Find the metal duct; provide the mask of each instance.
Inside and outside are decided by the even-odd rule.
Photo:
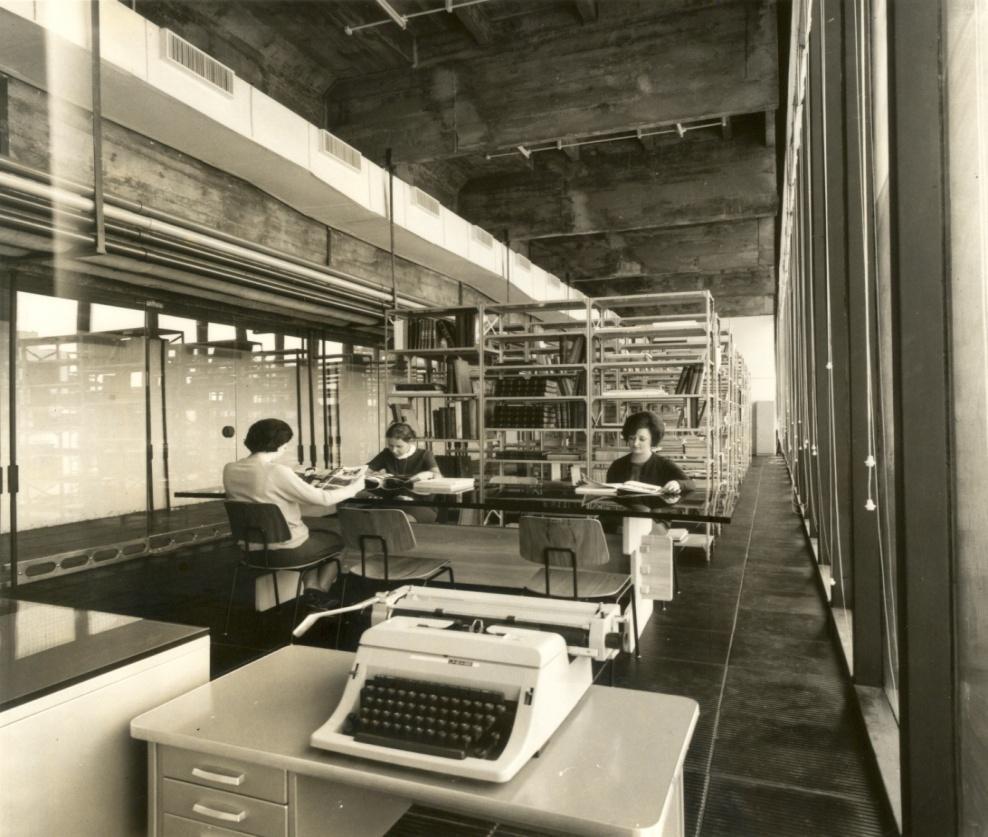
[[[155,235],[153,240],[161,246],[174,246],[171,239],[197,249],[203,257],[223,261],[235,260],[243,269],[275,273],[291,282],[301,282],[309,291],[332,290],[351,300],[351,307],[363,307],[367,312],[383,309],[391,302],[391,293],[354,278],[345,278],[322,266],[307,265],[299,259],[275,255],[273,251],[216,231],[202,232],[202,226],[165,220],[167,214],[151,210],[133,202],[119,201],[107,195],[105,210],[106,218]],[[0,158],[0,187],[47,201],[52,205],[68,207],[71,215],[92,213],[94,204],[91,199],[54,183],[55,179]],[[417,300],[401,297],[400,302],[407,307],[423,307]],[[339,306],[340,296],[332,296],[332,305]],[[139,211],[120,207],[117,203],[127,204]],[[76,183],[70,186],[82,189]]]

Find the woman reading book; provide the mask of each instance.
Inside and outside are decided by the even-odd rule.
[[[276,461],[288,449],[294,432],[286,422],[275,418],[258,420],[248,428],[244,443],[251,455],[224,466],[223,482],[227,499],[245,502],[275,504],[281,511],[287,524],[290,537],[287,541],[269,544],[269,563],[274,567],[298,565],[343,548],[342,537],[335,531],[335,524],[323,516],[334,510],[335,504],[352,497],[364,487],[363,479],[358,477],[345,487],[322,489],[308,484],[287,465]],[[336,577],[336,566],[324,563],[317,574],[306,575],[303,602],[312,606],[327,607],[336,603],[327,594]]]
[[[664,425],[661,418],[650,412],[644,411],[631,414],[624,420],[621,433],[631,452],[611,463],[606,475],[606,483],[640,482],[658,486],[667,494],[680,494],[693,489],[693,482],[674,462],[659,455],[653,450],[660,442],[664,434]]]
[[[416,434],[412,427],[404,422],[395,422],[386,429],[386,446],[368,463],[367,482],[370,487],[376,479],[384,490],[410,490],[414,483],[442,476],[431,450],[416,446]],[[419,507],[411,507],[402,509],[417,522],[434,522],[437,516],[435,510]]]

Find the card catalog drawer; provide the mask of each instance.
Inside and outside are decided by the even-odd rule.
[[[172,815],[167,813],[163,818],[162,837],[244,837],[243,833]]]
[[[221,827],[237,832],[266,837],[285,837],[287,830],[287,806],[165,778],[162,782],[162,809],[164,814],[170,814]]]
[[[287,802],[287,778],[286,771],[276,768],[258,765],[229,758],[209,755],[171,747],[162,747],[161,770],[164,776],[209,787],[283,804]]]

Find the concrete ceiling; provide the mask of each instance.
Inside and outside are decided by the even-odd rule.
[[[406,30],[391,22],[347,33],[346,29],[388,19],[376,0],[262,2],[258,0],[137,0],[138,11],[203,48],[252,84],[317,124],[323,125],[380,163],[390,147],[400,176],[436,196],[462,216],[510,242],[537,263],[591,295],[708,288],[715,296],[718,311],[725,316],[774,313],[775,231],[778,202],[775,112],[779,102],[779,44],[786,41],[787,4],[760,0],[494,0],[417,17],[418,12],[445,7],[442,0],[390,0],[400,14],[410,16]]]

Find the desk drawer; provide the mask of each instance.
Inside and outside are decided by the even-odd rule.
[[[162,809],[164,814],[170,814],[221,827],[239,833],[245,833],[262,837],[285,837],[287,830],[287,806],[281,805],[170,779],[163,779],[162,784]]]
[[[161,752],[161,771],[163,776],[208,787],[283,804],[287,802],[287,772],[277,768],[257,765],[225,757],[213,756],[172,747],[162,747]]]
[[[163,820],[162,837],[244,837],[243,833],[168,814],[165,814]]]

